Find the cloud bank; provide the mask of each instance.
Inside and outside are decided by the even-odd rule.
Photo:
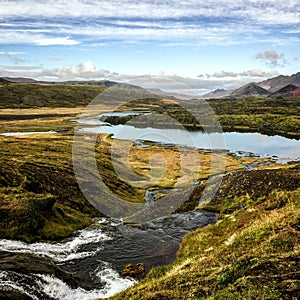
[[[241,72],[225,71],[216,72],[211,74],[199,75],[200,78],[235,78],[240,77],[259,78],[266,78],[274,76],[279,75],[279,72],[277,71],[264,71],[260,69],[254,69],[245,71]]]
[[[30,0],[14,0],[10,1],[0,0],[0,43],[27,43],[41,46],[52,45],[63,45],[70,46],[82,43],[94,43],[106,41],[159,41],[167,45],[184,42],[194,45],[218,45],[248,43],[253,39],[277,43],[284,35],[286,41],[299,42],[299,38],[295,32],[295,26],[299,21],[300,3],[295,0],[284,1],[272,0],[265,1],[255,0],[212,0],[202,1],[196,0],[150,1],[142,0],[138,1],[126,0],[122,1],[114,0],[89,1],[85,0],[61,1],[53,0],[44,1]]]
[[[75,65],[71,65],[60,68],[45,69],[41,66],[4,66],[0,67],[1,76],[19,77],[20,76],[33,78],[39,80],[61,81],[72,80],[101,80],[105,79],[109,80],[137,85],[150,89],[160,89],[169,92],[187,94],[198,96],[219,88],[230,89],[236,88],[251,81],[261,81],[267,78],[273,77],[280,74],[276,71],[267,72],[260,69],[255,69],[237,73],[229,71],[223,71],[210,74],[203,74],[195,78],[185,77],[160,71],[159,72],[135,75],[122,74],[101,69],[97,69],[91,60]]]

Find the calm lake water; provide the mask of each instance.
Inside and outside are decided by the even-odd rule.
[[[189,231],[217,222],[217,213],[201,211],[191,211],[164,217],[144,223],[137,227],[126,226],[121,221],[108,218],[102,218],[95,220],[96,224],[76,232],[70,237],[57,243],[48,243],[44,242],[29,244],[20,241],[0,240],[0,251],[13,256],[17,253],[28,253],[50,259],[63,270],[76,274],[79,279],[80,287],[72,288],[55,276],[44,274],[18,272],[13,270],[0,270],[0,292],[15,291],[28,299],[67,300],[99,299],[108,297],[135,284],[136,280],[129,277],[124,278],[119,275],[123,267],[129,262],[134,264],[143,262],[147,270],[156,265],[168,264],[173,261],[183,236]],[[277,156],[279,161],[300,160],[300,141],[277,136],[269,136],[256,133],[207,133],[182,129],[137,128],[132,126],[124,125],[111,126],[106,123],[101,122],[98,117],[78,120],[81,131],[112,134],[114,138],[133,141],[143,146],[145,141],[150,141],[158,143],[186,146],[209,150],[223,149],[235,153],[242,152],[247,155],[254,154],[260,156]],[[10,135],[56,133],[53,131],[46,132],[13,132],[1,135]],[[146,201],[155,198],[155,191],[151,191],[146,194]],[[121,115],[117,113],[113,115]]]
[[[45,131],[41,132],[37,131],[29,131],[25,132],[27,131],[21,132],[10,132],[0,133],[1,136],[16,136],[27,135],[44,134],[54,134],[58,132],[51,130],[49,131]]]
[[[241,133],[235,132],[213,133],[207,133],[200,131],[189,131],[182,129],[161,129],[148,127],[146,128],[137,128],[133,126],[125,125],[115,125],[109,126],[100,122],[100,124],[98,119],[81,119],[78,123],[88,125],[95,125],[79,129],[82,131],[113,134],[113,138],[124,140],[139,141],[150,141],[165,144],[179,145],[197,148],[207,150],[227,150],[234,153],[240,152],[249,153],[262,157],[277,157],[279,161],[300,160],[300,141],[279,136],[269,136],[258,133]]]

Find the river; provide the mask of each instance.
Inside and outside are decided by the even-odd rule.
[[[44,259],[49,259],[62,270],[76,274],[79,279],[79,286],[72,288],[59,278],[49,274],[34,272],[25,272],[19,269],[1,269],[0,274],[0,299],[5,299],[5,295],[13,291],[23,299],[76,300],[106,298],[135,284],[136,280],[129,277],[121,277],[120,273],[126,264],[144,263],[146,271],[155,266],[169,263],[173,261],[183,236],[190,231],[216,222],[218,214],[205,211],[191,211],[160,218],[134,227],[124,225],[121,221],[108,218],[96,219],[94,225],[76,232],[69,238],[56,243],[48,243],[44,242],[29,244],[20,241],[0,240],[0,253],[11,256],[18,254],[32,254]],[[134,141],[137,145],[144,146],[146,141],[162,144],[169,144],[187,146],[207,150],[225,149],[226,151],[243,155],[253,155],[261,157],[273,157],[279,162],[285,162],[291,160],[300,160],[299,141],[278,136],[268,136],[257,133],[204,133],[200,131],[190,131],[179,129],[136,128],[128,125],[118,125],[114,126],[101,122],[98,117],[77,120],[81,131],[112,134],[113,138]],[[155,192],[147,192],[146,196],[150,202],[155,198]]]
[[[125,265],[129,263],[135,264],[143,262],[147,272],[152,266],[170,263],[174,260],[182,237],[191,230],[216,222],[217,214],[205,211],[193,211],[162,218],[142,224],[138,227],[131,227],[123,225],[121,221],[107,218],[96,219],[94,225],[74,233],[72,237],[57,243],[38,243],[28,244],[20,241],[0,240],[0,251],[14,255],[18,253],[28,253],[51,259],[60,269],[76,274],[80,280],[80,287],[72,288],[58,278],[47,274],[27,273],[20,270],[10,270],[0,271],[0,297],[10,291],[16,291],[22,295],[26,295],[31,299],[42,299],[77,300],[105,298],[110,296],[135,284],[136,280],[129,277],[124,278],[119,275]]]

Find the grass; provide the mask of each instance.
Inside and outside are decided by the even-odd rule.
[[[91,217],[100,215],[85,199],[78,188],[72,168],[71,150],[72,138],[68,136],[36,135],[37,136],[5,137],[0,138],[0,181],[1,201],[0,210],[2,214],[0,236],[4,238],[22,239],[28,241],[40,239],[57,239],[69,235],[75,230],[86,226],[92,223]]]
[[[0,108],[22,108],[45,107],[72,107],[85,106],[99,94],[107,88],[100,86],[72,85],[37,84],[15,83],[0,83]]]
[[[108,135],[102,135],[101,140],[97,149],[99,154],[98,160],[100,173],[105,176],[105,171],[114,167],[118,172],[117,177],[121,177],[132,185],[145,189],[149,188],[153,189],[182,188],[192,186],[196,181],[203,180],[207,180],[209,176],[228,171],[243,169],[245,164],[258,164],[269,161],[268,159],[252,157],[239,158],[231,154],[203,152],[199,150],[177,146],[159,145],[148,143],[147,147],[140,148],[130,141],[122,141],[113,139]],[[113,166],[104,165],[104,169],[100,166],[107,162],[112,152],[112,147],[116,158]],[[212,161],[214,161],[214,170],[212,167]],[[119,180],[116,177],[113,181]]]
[[[300,298],[299,265],[299,217],[300,213],[299,164],[260,167],[252,171],[242,171],[225,176],[221,186],[214,198],[198,203],[211,169],[211,161],[214,156],[219,161],[217,153],[192,152],[182,147],[158,146],[150,143],[147,148],[139,148],[125,141],[116,141],[105,135],[100,135],[95,150],[98,171],[111,192],[127,201],[142,202],[146,188],[160,188],[181,187],[183,195],[195,179],[202,181],[193,191],[189,198],[177,211],[187,211],[196,207],[221,212],[217,224],[188,233],[183,240],[175,262],[166,266],[155,267],[135,286],[110,299],[296,299]],[[101,215],[85,198],[79,188],[73,171],[72,152],[73,133],[75,124],[71,122],[93,98],[105,89],[101,87],[61,85],[36,85],[2,82],[0,90],[0,131],[15,131],[56,130],[59,134],[10,137],[0,137],[0,238],[20,239],[29,242],[40,240],[56,240],[68,236],[73,232],[92,223],[92,217]],[[299,138],[299,98],[289,99],[270,99],[247,98],[243,99],[208,100],[225,130],[258,132]],[[189,112],[185,111],[172,100],[147,99],[140,101],[128,102],[118,109],[138,109],[151,110],[161,114],[154,126],[176,126],[176,121],[190,130],[213,127],[213,114],[197,101],[189,101]],[[239,158],[226,154],[226,170],[243,170],[243,164],[263,162],[255,158]],[[108,110],[117,104],[122,94],[129,99],[133,94],[120,89],[115,98],[100,105],[102,110]],[[116,160],[112,162],[111,155],[113,146],[120,149]],[[194,118],[193,113],[201,117],[201,124]],[[88,136],[82,146],[88,146],[90,141]],[[167,116],[173,118],[172,124],[166,121]],[[164,195],[161,193],[156,197],[163,200]],[[142,116],[139,121],[143,127]],[[121,119],[112,119],[113,123]],[[194,164],[197,159],[201,164]]]
[[[120,110],[130,109],[141,110],[150,110],[158,113],[152,126],[156,127],[173,128],[180,125],[190,130],[204,129],[209,131],[218,128],[220,121],[223,131],[256,132],[271,135],[279,135],[299,139],[300,125],[300,97],[278,99],[247,97],[240,99],[210,99],[205,102],[201,100],[181,101],[173,99],[163,99],[142,90],[116,89],[108,89],[102,86],[89,85],[53,84],[36,84],[14,83],[3,81],[0,85],[0,108],[25,108],[42,107],[73,108],[88,105],[93,99],[97,98],[101,105],[109,105]],[[128,122],[131,117],[110,117],[106,119],[113,124],[124,123]],[[149,126],[149,119],[145,120],[143,116],[134,122],[136,126]]]
[[[219,221],[213,225],[193,231],[185,236],[178,252],[176,261],[170,265],[153,268],[148,275],[135,286],[109,299],[112,299],[217,299],[298,299],[300,283],[299,278],[300,269],[298,263],[300,246],[299,241],[300,191],[294,183],[292,191],[280,190],[273,190],[262,196],[245,194],[235,197],[232,205],[241,204],[243,205],[229,213],[225,204],[221,211]],[[248,183],[249,186],[255,187],[255,183]]]
[[[160,188],[181,187],[182,196],[196,179],[202,181],[176,212],[200,208],[221,212],[217,223],[187,234],[183,240],[175,262],[166,266],[155,267],[135,286],[110,299],[299,299],[299,219],[300,213],[299,164],[269,166],[246,172],[242,171],[225,176],[221,186],[214,198],[198,203],[210,172],[212,159],[221,161],[218,153],[206,153],[180,147],[150,145],[146,148],[139,148],[126,141],[117,141],[106,135],[100,135],[95,150],[98,171],[110,192],[102,195],[109,198],[112,193],[127,201],[143,203],[145,188]],[[0,136],[0,238],[20,239],[29,242],[40,240],[58,240],[92,223],[92,217],[101,215],[85,198],[78,186],[73,170],[72,153],[72,143],[75,124],[71,122],[95,96],[104,91],[104,87],[72,85],[37,85],[1,82],[0,90],[0,131],[23,131],[56,130],[59,134],[10,137]],[[281,99],[244,98],[208,101],[225,131],[258,132],[300,138],[299,98]],[[209,130],[216,125],[213,113],[198,101],[190,101],[180,106],[173,100],[148,99],[128,102],[117,109],[151,110],[160,114],[153,126],[174,127],[178,123],[191,130],[204,128]],[[258,164],[263,161],[256,158],[239,158],[226,154],[226,171],[243,169],[244,164]],[[119,105],[121,94],[128,100],[133,94],[120,89],[114,99],[109,97],[99,106],[104,111]],[[120,150],[114,162],[111,158],[113,146]],[[137,126],[143,126],[143,116],[136,119]],[[110,118],[111,123],[123,121],[119,118]],[[89,146],[88,136],[81,147]],[[160,193],[157,198],[163,200],[164,195]],[[195,116],[200,116],[201,125]],[[222,169],[221,163],[215,170]],[[182,109],[188,105],[188,111]]]
[[[66,108],[35,108],[33,109],[3,109],[0,114],[5,117],[0,123],[0,131],[15,131],[56,130],[58,134],[26,135],[14,137],[8,137],[0,136],[0,204],[1,224],[0,237],[18,239],[29,241],[40,240],[55,240],[70,235],[74,230],[82,228],[92,223],[92,217],[101,215],[86,199],[79,188],[73,169],[72,150],[73,134],[76,123],[69,121],[77,117],[83,108],[72,109],[69,116]],[[106,135],[99,135],[95,154],[99,174],[93,174],[96,176],[100,175],[110,192],[102,195],[103,199],[115,194],[126,201],[144,203],[145,188],[156,188],[187,187],[194,184],[196,180],[206,181],[212,171],[211,166],[212,157],[216,160],[226,159],[226,170],[242,169],[244,164],[256,162],[257,158],[237,158],[231,155],[209,153],[188,149],[182,147],[160,146],[149,144],[147,148],[139,148],[126,141],[114,140]],[[197,204],[197,199],[192,197],[179,210],[193,209]],[[111,160],[112,146],[120,151],[116,160]],[[89,146],[88,134],[82,146]],[[108,108],[103,105],[103,111]],[[129,149],[128,154],[124,149]],[[139,180],[134,180],[137,175]],[[158,197],[163,199],[163,194]],[[9,116],[20,116],[13,118]]]

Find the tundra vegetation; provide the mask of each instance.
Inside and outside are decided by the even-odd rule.
[[[193,183],[189,178],[197,178],[199,183],[187,200],[178,210],[205,209],[220,212],[219,219],[216,224],[189,233],[184,238],[176,259],[172,264],[154,268],[135,286],[111,299],[296,299],[300,297],[299,266],[299,201],[300,197],[299,182],[300,173],[299,163],[260,165],[265,160],[252,157],[242,158],[226,153],[226,171],[240,170],[225,176],[219,190],[212,199],[199,204],[199,198],[211,170],[210,164],[213,153],[197,151],[201,163],[200,167],[190,164],[180,168],[180,154],[185,152],[184,147],[150,144],[144,149],[130,143],[129,163],[134,173],[156,183],[152,185],[142,184],[138,187],[133,187],[117,175],[112,164],[111,149],[113,143],[123,149],[131,142],[114,140],[108,135],[99,135],[95,150],[95,155],[99,173],[111,191],[127,201],[143,202],[146,188],[162,189],[174,187],[180,181],[182,190]],[[0,84],[0,132],[19,131],[42,131],[55,130],[57,134],[38,134],[0,137],[0,238],[20,239],[29,242],[40,240],[59,240],[94,222],[91,218],[102,215],[85,198],[78,186],[73,170],[72,151],[73,134],[76,123],[71,121],[77,118],[87,104],[106,88],[97,86],[9,83],[2,80]],[[215,99],[207,100],[225,131],[257,132],[299,139],[300,119],[299,97],[283,99],[249,98],[239,99]],[[212,112],[197,99],[181,105],[176,99],[149,98],[138,101],[133,101],[122,106],[118,110],[151,110],[162,116],[153,126],[161,127],[174,126],[179,123],[190,130],[212,130],[217,124],[211,124]],[[166,171],[159,182],[155,182],[155,170],[149,169],[149,159],[158,153],[166,161]],[[106,118],[111,124],[131,122],[137,126],[143,126],[143,116],[132,120],[127,116]],[[117,102],[102,102],[100,109],[107,111],[114,109]],[[126,174],[127,165],[120,155],[117,168]],[[253,171],[244,171],[244,164],[257,164]],[[163,200],[164,194],[160,193],[156,197]],[[169,120],[175,120],[172,125]]]
[[[267,170],[242,171],[225,177],[218,193],[213,200],[200,208],[221,212],[217,223],[194,231],[185,236],[178,252],[176,259],[171,265],[155,267],[135,286],[109,299],[112,299],[249,299],[298,299],[300,283],[299,278],[300,269],[299,264],[299,218],[300,212],[299,165],[279,169]]]

